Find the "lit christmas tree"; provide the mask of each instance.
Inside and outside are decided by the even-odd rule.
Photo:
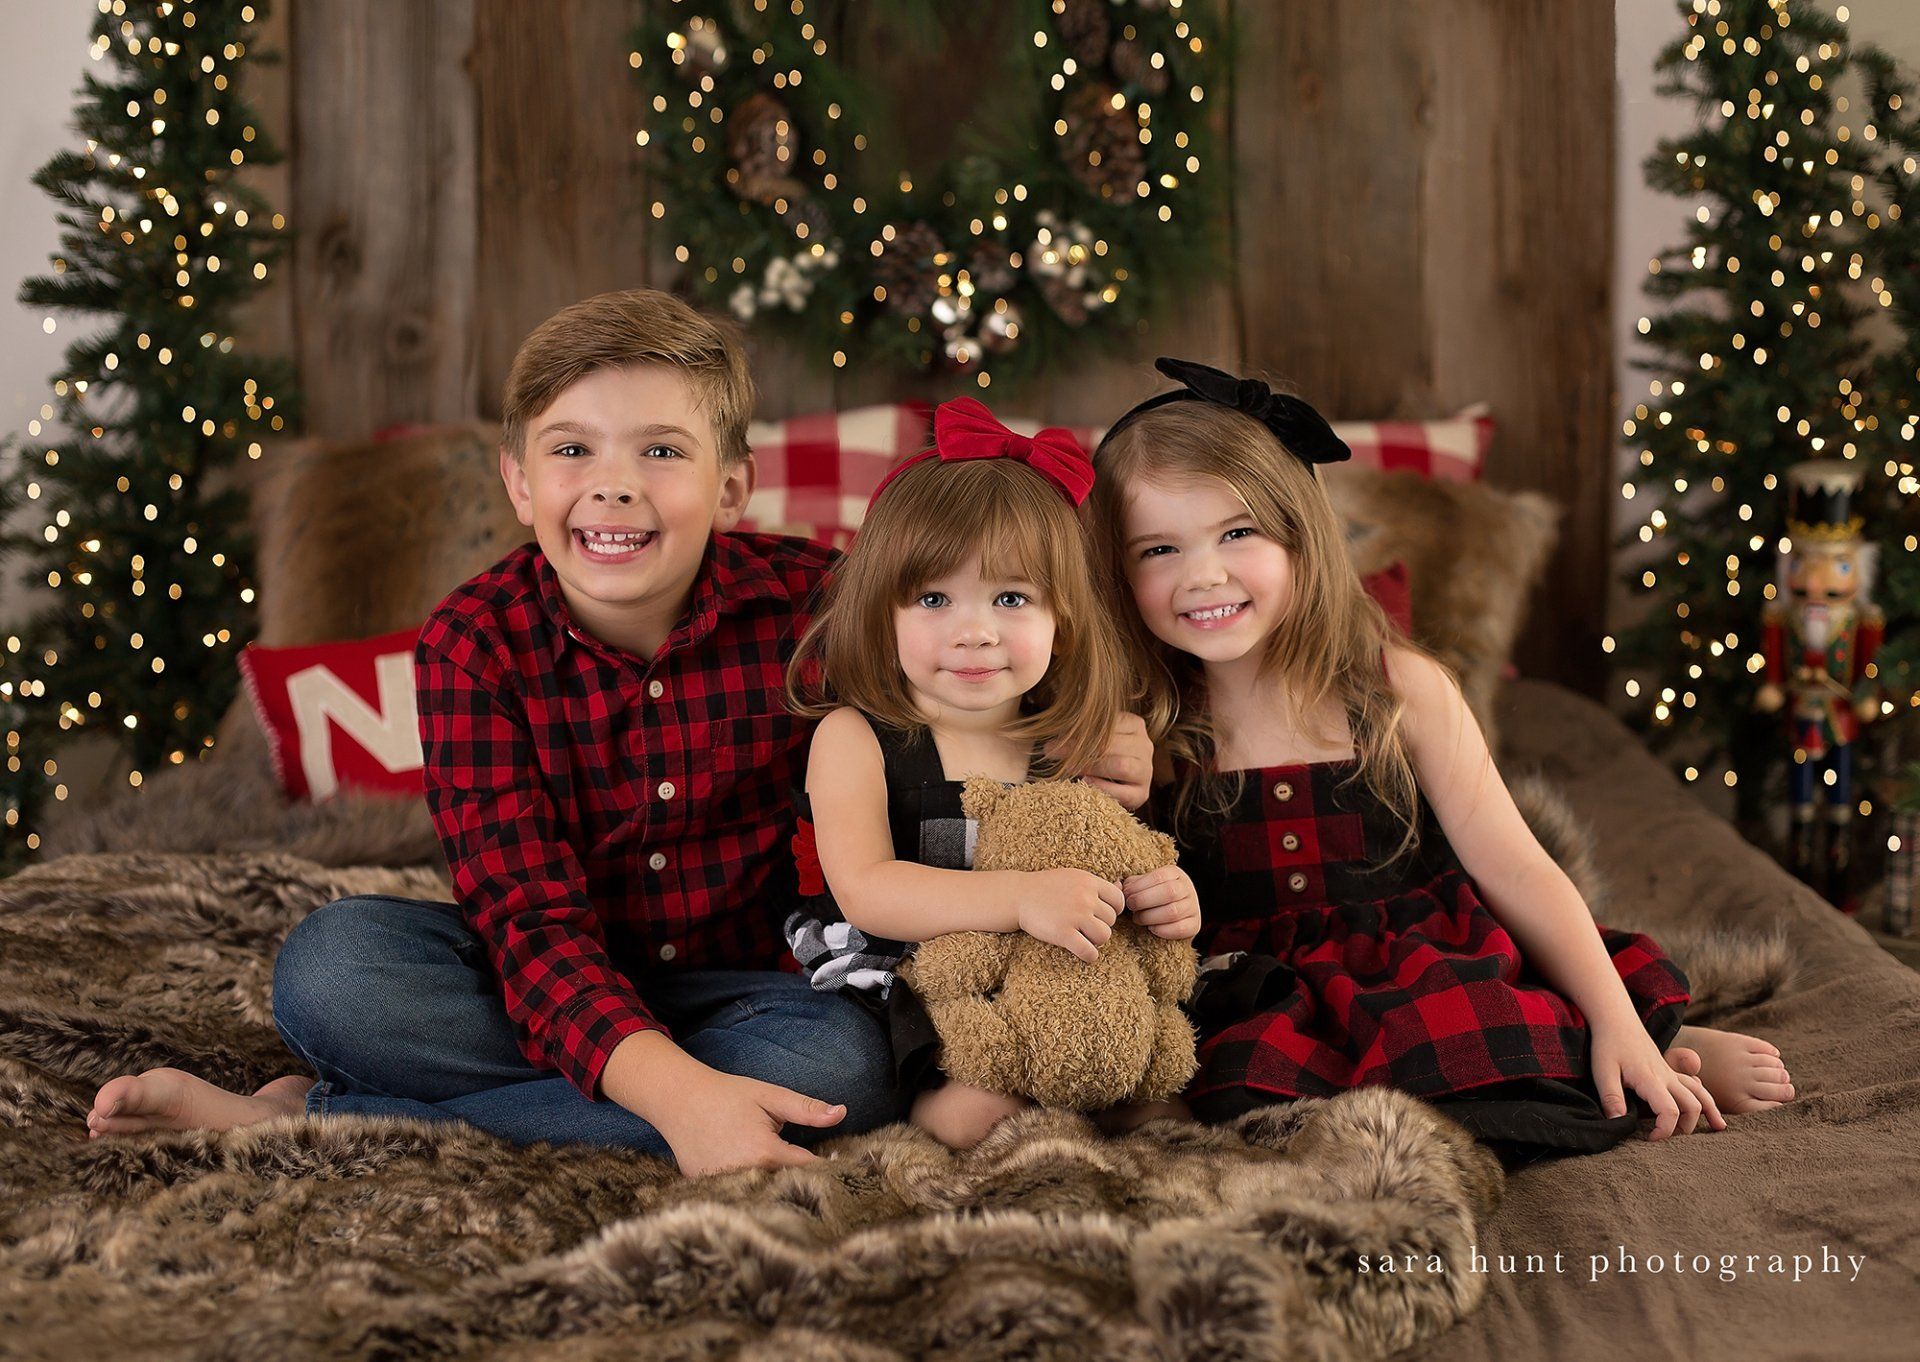
[[[1611,640],[1621,682],[1660,743],[1673,746],[1686,779],[1718,780],[1735,789],[1742,827],[1758,828],[1772,785],[1793,753],[1780,718],[1755,710],[1762,677],[1761,614],[1778,593],[1776,577],[1785,528],[1785,469],[1814,457],[1860,460],[1867,477],[1861,500],[1871,506],[1885,492],[1876,419],[1863,409],[1867,362],[1852,291],[1869,271],[1864,242],[1876,217],[1864,199],[1873,168],[1870,130],[1857,137],[1839,121],[1847,106],[1834,92],[1850,63],[1844,7],[1833,16],[1787,0],[1691,0],[1680,5],[1687,31],[1660,55],[1661,92],[1689,98],[1699,110],[1700,125],[1686,137],[1663,141],[1645,164],[1647,183],[1694,205],[1686,243],[1651,262],[1647,295],[1666,306],[1637,324],[1656,356],[1638,365],[1656,376],[1622,427],[1636,461],[1622,523],[1638,617]]]
[[[0,454],[0,476],[15,507],[5,543],[9,575],[45,591],[45,604],[0,642],[0,719],[6,757],[0,779],[0,862],[16,863],[39,844],[36,823],[47,801],[67,798],[56,747],[64,736],[91,730],[112,734],[132,762],[126,779],[137,788],[154,767],[200,756],[237,685],[236,655],[253,628],[245,497],[233,484],[234,464],[262,455],[261,440],[293,420],[286,369],[242,353],[231,330],[237,309],[262,285],[281,246],[282,219],[242,180],[247,168],[279,159],[239,91],[263,0],[101,0],[90,54],[105,71],[86,76],[74,116],[85,149],[57,154],[34,178],[59,204],[63,243],[48,275],[26,281],[19,297],[30,307],[85,317],[40,418]]]
[[[1887,483],[1878,596],[1888,615],[1888,641],[1880,658],[1890,693],[1887,708],[1896,712],[1903,732],[1916,728],[1914,710],[1920,707],[1920,467],[1920,326],[1920,102],[1910,75],[1898,69],[1886,54],[1871,50],[1861,57],[1871,92],[1873,122],[1883,154],[1878,183],[1882,219],[1874,238],[1872,291],[1897,321],[1899,342],[1881,354],[1872,385],[1880,428],[1884,433],[1882,473]]]

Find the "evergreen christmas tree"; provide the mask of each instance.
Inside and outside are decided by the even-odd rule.
[[[1873,242],[1871,292],[1893,315],[1898,340],[1878,357],[1871,389],[1883,439],[1882,474],[1888,488],[1882,507],[1880,577],[1877,596],[1888,617],[1888,640],[1879,658],[1899,730],[1910,735],[1920,728],[1920,590],[1920,103],[1911,74],[1902,70],[1884,53],[1869,50],[1861,57],[1869,85],[1876,140],[1882,149],[1878,186],[1881,218]]]
[[[1656,376],[1622,427],[1637,463],[1627,486],[1623,537],[1636,619],[1612,641],[1622,684],[1659,741],[1673,746],[1686,778],[1719,780],[1735,789],[1742,826],[1757,827],[1771,783],[1791,754],[1779,717],[1755,712],[1764,663],[1760,649],[1761,611],[1776,595],[1777,556],[1785,531],[1785,469],[1811,458],[1850,459],[1866,465],[1868,503],[1885,490],[1870,419],[1862,409],[1866,361],[1853,289],[1868,267],[1863,253],[1872,147],[1841,124],[1837,86],[1851,62],[1844,19],[1786,0],[1690,0],[1680,6],[1687,30],[1657,60],[1664,93],[1689,98],[1700,112],[1699,126],[1687,136],[1662,141],[1644,165],[1648,184],[1694,206],[1686,242],[1652,262],[1646,293],[1665,307],[1637,324],[1653,354],[1637,365]]]
[[[240,92],[264,0],[102,0],[90,53],[104,73],[86,76],[74,117],[85,148],[55,155],[34,179],[59,205],[63,242],[49,274],[26,281],[19,296],[26,305],[83,318],[41,418],[0,454],[0,477],[16,507],[5,540],[9,573],[45,592],[45,604],[0,643],[0,721],[7,760],[0,773],[0,861],[17,862],[38,845],[37,822],[46,800],[66,798],[55,745],[79,731],[111,733],[131,760],[128,782],[137,787],[155,767],[199,757],[237,686],[236,654],[252,633],[245,499],[231,478],[235,463],[261,456],[263,439],[293,420],[286,368],[246,355],[232,333],[236,311],[266,280],[284,223],[244,180],[248,168],[279,159]]]

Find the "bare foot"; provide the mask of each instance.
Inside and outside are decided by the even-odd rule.
[[[1778,1108],[1795,1097],[1795,1089],[1777,1047],[1758,1037],[1705,1027],[1683,1026],[1665,1057],[1676,1071],[1698,1075],[1725,1116]]]
[[[1095,1115],[1096,1122],[1105,1133],[1112,1135],[1124,1134],[1153,1120],[1166,1119],[1193,1120],[1192,1113],[1183,1101],[1175,1099],[1137,1103],[1115,1107]]]
[[[271,1081],[249,1096],[225,1090],[197,1077],[173,1068],[155,1068],[136,1075],[122,1075],[101,1086],[87,1120],[90,1138],[156,1130],[229,1129],[258,1123],[278,1116],[304,1114],[306,1095],[315,1080],[303,1075],[289,1075]]]
[[[965,1149],[977,1144],[1004,1118],[1029,1107],[1031,1103],[1026,1099],[950,1081],[936,1088],[920,1093],[912,1104],[910,1121],[950,1148]]]

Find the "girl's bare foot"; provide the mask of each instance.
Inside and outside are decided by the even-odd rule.
[[[304,1114],[306,1096],[314,1080],[304,1075],[288,1075],[269,1082],[250,1096],[224,1090],[198,1077],[173,1068],[155,1068],[136,1075],[124,1075],[111,1080],[100,1089],[87,1119],[89,1138],[157,1130],[229,1129],[258,1123],[278,1116]]]
[[[1725,1116],[1778,1108],[1795,1097],[1795,1089],[1777,1047],[1758,1037],[1705,1027],[1683,1026],[1666,1056],[1675,1071],[1698,1075]]]
[[[1096,1122],[1105,1133],[1112,1135],[1123,1134],[1151,1121],[1161,1119],[1176,1119],[1189,1121],[1193,1119],[1190,1109],[1177,1098],[1138,1103],[1111,1108],[1094,1116]]]
[[[999,1121],[1032,1105],[1026,1099],[950,1081],[936,1088],[920,1093],[912,1104],[910,1121],[950,1148],[966,1149],[980,1142]]]

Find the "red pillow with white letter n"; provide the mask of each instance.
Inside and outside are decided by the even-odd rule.
[[[412,655],[419,632],[417,628],[368,639],[295,647],[246,646],[239,659],[244,683],[265,734],[282,788],[293,801],[322,801],[345,789],[425,797]]]

